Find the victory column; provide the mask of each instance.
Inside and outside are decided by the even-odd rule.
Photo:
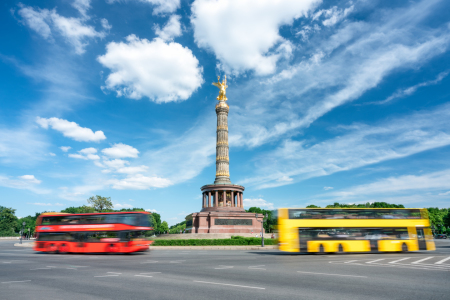
[[[226,75],[221,83],[219,76],[217,82],[211,83],[219,89],[218,102],[215,107],[217,118],[216,145],[216,174],[214,183],[202,186],[202,208],[201,212],[192,214],[186,217],[186,230],[193,233],[247,233],[260,231],[260,224],[257,220],[262,219],[262,215],[251,213],[246,213],[243,204],[243,192],[245,188],[243,186],[234,184],[230,181],[229,166],[228,123],[228,116],[229,108],[226,95],[227,82]]]

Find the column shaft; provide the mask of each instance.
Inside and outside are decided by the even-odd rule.
[[[216,207],[220,206],[218,204],[218,191],[215,191],[214,202],[214,206]]]
[[[231,207],[235,207],[234,198],[234,191],[231,191]]]
[[[226,207],[226,191],[223,191],[223,198],[222,196],[223,200],[223,207]]]
[[[208,207],[211,207],[211,191],[209,191],[208,194]]]

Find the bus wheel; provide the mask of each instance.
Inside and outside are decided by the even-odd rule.
[[[344,252],[344,250],[342,244],[339,244],[338,250],[338,254],[343,254]]]
[[[51,254],[57,253],[57,248],[55,244],[51,244],[47,246],[47,252],[49,253],[53,253]]]
[[[325,253],[323,245],[321,244],[319,247],[319,251],[317,251],[321,254],[324,254]]]
[[[402,245],[402,252],[408,252],[408,248],[406,244],[404,242]]]
[[[67,244],[62,244],[59,248],[59,253],[62,254],[67,254],[68,252],[68,248]]]

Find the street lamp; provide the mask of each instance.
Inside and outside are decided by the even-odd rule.
[[[263,220],[261,221],[258,220],[258,222],[261,222],[261,232],[262,242],[261,246],[264,247],[264,230],[263,225],[264,221],[264,217],[263,215]],[[255,217],[258,218],[258,213],[255,213]],[[267,219],[268,215],[266,212],[265,217],[267,221]]]
[[[20,233],[20,244],[22,244],[22,238],[24,231],[24,227],[26,223],[24,222],[21,224],[23,225],[22,229]]]

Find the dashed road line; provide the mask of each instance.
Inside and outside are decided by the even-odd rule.
[[[427,257],[425,258],[411,263],[414,264],[418,264],[423,261],[429,260],[430,259],[434,257]]]
[[[219,283],[203,281],[198,281],[194,280],[193,282],[202,283],[218,285],[228,286],[239,287],[245,288],[258,289],[265,290],[265,288],[259,287],[246,286],[242,285],[229,284]]]
[[[8,283],[18,283],[29,282],[32,280],[26,280],[22,281],[13,281],[1,282],[2,284],[5,283],[5,284]]]
[[[233,266],[232,266],[218,265],[220,266],[217,268],[214,269],[230,269],[235,267]]]
[[[308,272],[300,271],[296,271],[299,273],[311,274],[318,275],[324,275],[335,276],[352,277],[367,278],[367,276],[348,275],[340,274],[334,274],[322,273]]]
[[[375,262],[381,261],[386,259],[378,259],[376,260],[371,261],[369,262],[365,262],[368,264],[377,263]]]
[[[250,269],[254,269],[263,270],[267,270],[264,268],[260,268],[266,266],[264,265],[260,265],[258,266],[251,266],[247,268]]]
[[[445,261],[450,260],[450,257],[446,257],[448,258],[445,258],[435,263],[436,264],[443,264]]]
[[[388,263],[392,264],[402,261],[406,260],[411,258],[412,257],[408,257],[400,259],[399,259]]]

